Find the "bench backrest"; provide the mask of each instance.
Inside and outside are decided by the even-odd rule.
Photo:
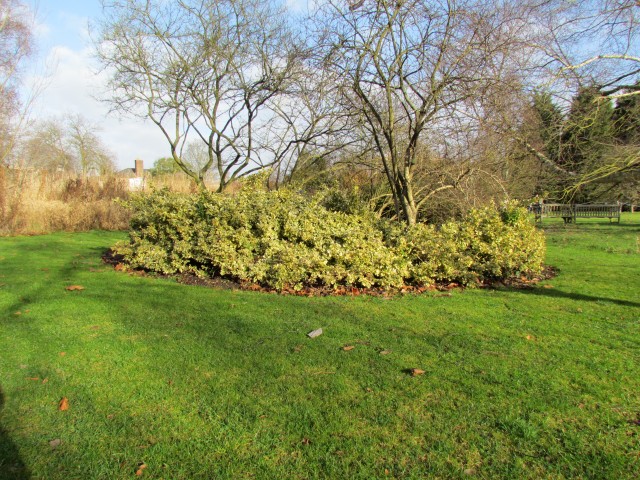
[[[592,218],[620,218],[621,204],[564,204],[551,203],[547,204],[532,204],[531,211],[538,217],[563,218],[571,217]]]

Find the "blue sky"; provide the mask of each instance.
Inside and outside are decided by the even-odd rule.
[[[118,168],[133,167],[136,157],[144,160],[146,168],[150,168],[156,159],[170,155],[169,146],[157,127],[138,118],[119,118],[108,112],[109,106],[97,98],[105,98],[108,73],[98,74],[99,66],[93,58],[93,49],[88,29],[91,21],[99,19],[103,13],[100,0],[23,0],[37,13],[36,39],[38,54],[29,78],[30,83],[44,86],[33,107],[33,118],[61,117],[71,114],[81,114],[100,129],[98,133],[113,155]],[[310,0],[285,0],[288,7],[294,10],[304,9]]]
[[[132,167],[136,158],[143,158],[148,169],[158,157],[169,156],[169,149],[163,137],[155,126],[136,118],[120,118],[108,113],[108,105],[98,100],[106,91],[107,74],[98,74],[98,65],[92,57],[92,47],[88,30],[89,22],[101,16],[101,6],[99,0],[25,0],[36,12],[36,34],[37,56],[28,79],[29,83],[43,85],[32,109],[32,118],[59,117],[71,114],[82,114],[90,122],[99,126],[99,135],[114,156],[118,168]]]
[[[88,19],[100,17],[101,8],[99,0],[86,0],[82,1],[66,0],[31,0],[27,2],[36,10],[39,22],[45,26],[44,35],[40,35],[40,48],[51,48],[57,44],[61,44],[78,50],[86,46],[86,30]]]

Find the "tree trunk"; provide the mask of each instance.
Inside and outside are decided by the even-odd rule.
[[[5,169],[6,167],[0,163],[0,219],[4,220],[5,216],[6,194]]]
[[[417,222],[418,212],[418,208],[413,195],[413,190],[410,182],[408,182],[404,178],[402,184],[398,187],[401,194],[401,201],[404,218],[406,222],[410,225],[415,225]]]

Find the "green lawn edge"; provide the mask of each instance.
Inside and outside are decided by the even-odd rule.
[[[100,263],[103,251],[126,234],[108,232],[1,238],[0,252],[0,478],[132,478],[144,461],[142,476],[150,478],[574,478],[636,478],[640,468],[640,294],[640,214],[624,214],[619,225],[593,219],[566,226],[546,219],[542,226],[547,234],[547,263],[559,268],[559,276],[528,290],[496,289],[454,290],[449,298],[435,293],[394,298],[360,297],[305,298],[181,285],[172,280],[127,275]],[[305,335],[318,327],[325,332],[313,340]],[[69,409],[61,412],[58,407],[63,396],[69,399]],[[413,367],[426,372],[418,377],[407,374]],[[85,290],[67,291],[69,285],[81,285]]]

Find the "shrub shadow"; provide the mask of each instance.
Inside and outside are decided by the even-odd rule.
[[[13,480],[26,480],[30,478],[30,473],[19,454],[18,449],[10,438],[8,432],[0,425],[0,479]],[[0,385],[0,420],[3,406],[4,406],[4,393]]]
[[[559,299],[561,298],[565,298],[578,301],[591,302],[606,302],[628,307],[640,307],[640,303],[631,301],[602,297],[593,296],[570,292],[566,292],[555,289],[532,288],[528,289],[508,289],[523,294],[542,296]]]

